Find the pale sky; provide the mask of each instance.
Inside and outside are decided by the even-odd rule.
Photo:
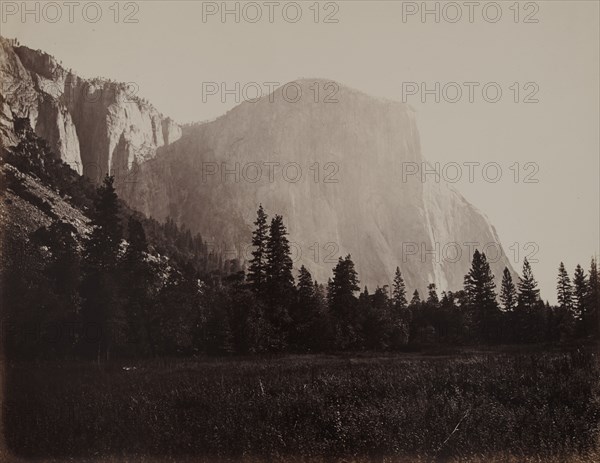
[[[247,7],[237,24],[232,14],[223,23],[218,13],[203,20],[203,12],[222,2],[197,2],[153,1],[121,3],[116,23],[114,2],[100,2],[102,17],[95,23],[84,20],[83,7],[91,20],[98,12],[84,1],[75,6],[72,24],[69,20],[69,7],[63,2],[55,2],[63,16],[51,24],[58,11],[41,3],[38,23],[33,13],[21,20],[21,2],[2,2],[1,35],[18,38],[22,44],[47,51],[83,77],[101,76],[137,84],[140,95],[180,123],[210,119],[221,115],[236,104],[232,96],[223,104],[218,96],[202,99],[202,82],[248,83],[287,82],[302,77],[319,77],[334,80],[376,96],[402,101],[403,83],[423,82],[430,88],[456,81],[464,92],[459,102],[429,100],[422,104],[419,93],[405,99],[416,109],[423,153],[428,160],[441,163],[496,162],[503,170],[498,183],[485,182],[481,168],[476,166],[474,182],[469,184],[466,165],[456,188],[491,219],[505,248],[521,249],[515,267],[519,272],[523,256],[537,250],[533,270],[541,286],[543,298],[554,302],[557,268],[562,259],[570,273],[579,262],[588,270],[590,257],[600,251],[599,130],[600,44],[598,1],[548,1],[521,3],[516,23],[514,2],[500,2],[502,17],[493,24],[497,11],[490,6],[483,15],[482,7],[494,2],[480,2],[469,22],[469,6],[457,1],[463,17],[451,24],[458,11],[439,2],[440,22],[431,14],[422,21],[419,13],[403,17],[414,6],[420,9],[422,2],[372,1],[321,2],[317,24],[313,1],[299,2],[302,18],[294,24],[283,17],[285,1],[274,7],[273,22],[269,22],[269,5],[256,1],[264,16],[257,23],[248,22],[258,10]],[[485,102],[480,89],[488,82],[495,82],[504,91],[498,103]],[[472,104],[464,82],[478,82]],[[522,101],[533,91],[539,102],[526,104]],[[514,183],[515,161],[521,174],[518,183]],[[286,10],[289,20],[297,12],[292,6]],[[539,183],[523,183],[526,174]],[[447,99],[454,98],[454,90],[448,86]],[[328,13],[337,23],[323,22]],[[436,2],[428,2],[428,8],[436,9]],[[519,104],[513,101],[519,87]],[[127,15],[138,23],[124,22]]]

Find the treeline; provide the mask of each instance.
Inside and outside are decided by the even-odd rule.
[[[400,268],[396,269],[392,287],[377,287],[371,294],[366,287],[360,292],[358,275],[350,255],[339,259],[327,284],[321,285],[313,279],[305,267],[300,268],[296,285],[292,273],[292,264],[286,230],[281,216],[276,215],[269,223],[261,205],[258,211],[252,243],[254,248],[246,279],[243,273],[230,278],[230,283],[222,292],[232,299],[222,307],[221,320],[230,320],[213,346],[222,352],[271,351],[396,350],[436,344],[562,343],[586,338],[597,339],[600,327],[599,310],[600,280],[595,259],[591,260],[589,276],[578,264],[572,284],[561,262],[558,284],[558,305],[553,307],[542,301],[530,264],[525,259],[521,276],[514,282],[510,271],[505,267],[498,292],[486,255],[476,250],[462,290],[438,293],[435,284],[429,284],[423,300],[416,289],[409,298]],[[235,303],[240,300],[246,301],[241,315]],[[255,336],[250,339],[244,336],[249,332]]]
[[[2,291],[2,335],[8,356],[26,358],[55,357],[81,357],[101,360],[116,356],[139,357],[150,356],[279,352],[311,352],[410,349],[433,345],[520,343],[559,343],[598,338],[600,279],[594,258],[587,274],[577,265],[572,282],[562,263],[559,270],[557,307],[542,302],[530,264],[525,260],[521,277],[515,283],[509,270],[505,269],[498,290],[484,252],[475,251],[462,291],[439,293],[432,282],[422,298],[416,289],[410,296],[398,267],[391,288],[360,289],[359,278],[351,256],[340,257],[327,284],[318,284],[304,266],[295,279],[287,231],[281,215],[269,219],[261,206],[258,210],[252,237],[253,253],[246,272],[236,262],[224,273],[220,259],[213,255],[218,267],[207,268],[207,249],[201,238],[181,229],[170,219],[164,225],[126,210],[116,193],[110,176],[97,188],[82,187],[75,178],[61,171],[60,162],[37,153],[44,149],[30,132],[13,152],[3,154],[3,159],[39,176],[84,209],[91,221],[91,232],[82,238],[71,225],[56,218],[50,226],[38,229],[29,236],[3,239]]]

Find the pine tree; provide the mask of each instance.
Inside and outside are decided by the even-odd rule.
[[[420,296],[418,290],[415,290],[413,293],[410,303],[410,307],[417,307],[421,302]]]
[[[362,331],[366,349],[381,350],[386,349],[389,344],[391,321],[389,317],[389,300],[387,287],[382,288],[377,287],[373,295],[369,296],[365,287],[365,291],[360,298],[364,305],[360,308],[363,316]]]
[[[294,280],[292,273],[293,265],[286,227],[283,223],[283,219],[281,215],[276,215],[271,222],[266,251],[266,287],[268,294],[268,299],[276,303],[282,304],[291,303],[291,298],[295,289]]]
[[[525,257],[523,265],[523,276],[519,277],[518,288],[518,303],[521,308],[530,309],[534,307],[540,298],[539,293],[539,289],[537,289],[537,282],[533,275],[531,266]]]
[[[497,308],[494,278],[486,258],[485,254],[475,250],[472,262],[472,266],[469,272],[465,277],[465,287],[464,289],[470,304],[479,310],[488,311]]]
[[[120,219],[120,207],[117,194],[114,188],[114,177],[106,176],[102,184],[97,191],[97,196],[91,216],[93,230],[85,244],[85,256],[88,261],[101,267],[112,267],[117,263],[122,236],[122,229]]]
[[[296,299],[291,316],[292,320],[291,343],[295,348],[303,350],[312,350],[318,341],[312,338],[317,334],[314,330],[315,319],[319,316],[316,301],[316,288],[309,271],[302,265],[299,271]]]
[[[598,271],[596,259],[592,258],[590,266],[588,290],[586,318],[587,332],[597,337],[600,336],[600,275]]]
[[[503,276],[501,286],[500,299],[504,307],[507,312],[512,312],[516,308],[517,302],[517,295],[516,288],[513,282],[512,276],[508,268],[504,267]]]
[[[396,269],[393,285],[392,302],[394,308],[396,312],[403,310],[407,307],[406,293],[406,289],[405,284],[400,271],[399,266]]]
[[[302,301],[307,302],[311,300],[314,296],[315,288],[311,275],[304,265],[302,265],[299,271],[298,282],[298,299]]]
[[[522,277],[519,277],[518,288],[518,309],[515,314],[514,319],[514,331],[516,339],[521,342],[538,342],[543,340],[547,322],[543,308],[543,304],[540,299],[539,290],[530,265],[526,258],[524,259]]]
[[[350,255],[348,254],[344,260],[341,256],[333,270],[334,278],[329,280],[328,289],[328,298],[332,312],[340,317],[344,317],[348,315],[348,310],[352,307],[352,302],[356,299],[354,293],[359,290],[359,282],[357,273]]]
[[[393,349],[400,349],[408,343],[408,328],[410,317],[410,313],[407,309],[408,305],[406,298],[406,287],[401,272],[397,266],[394,278],[391,305],[393,310],[390,317],[390,344]]]
[[[328,308],[326,290],[325,286],[318,283],[315,279],[314,284],[314,295],[316,319],[314,321],[314,325],[312,338],[314,341],[314,350],[324,350],[332,346],[333,337],[333,325]]]
[[[566,309],[571,309],[572,305],[572,294],[573,290],[570,279],[563,263],[561,261],[558,272],[557,291],[557,298],[559,306]]]
[[[83,300],[82,309],[84,328],[87,332],[95,332],[96,335],[84,337],[82,347],[86,356],[96,355],[98,359],[109,359],[111,349],[118,339],[122,328],[122,315],[119,294],[119,282],[117,277],[119,253],[122,236],[119,201],[113,185],[115,178],[107,176],[97,191],[97,196],[91,216],[93,230],[84,243],[84,275],[81,288],[81,295]]]
[[[444,291],[443,290],[442,295],[440,302],[440,306],[443,308],[450,309],[454,307],[455,305],[455,296],[453,292],[451,291]]]
[[[347,255],[345,259],[340,257],[333,271],[334,277],[329,280],[328,289],[328,301],[330,311],[333,317],[334,329],[334,342],[336,347],[342,349],[355,345],[358,340],[357,299],[354,294],[359,290],[359,282],[357,273],[350,255]]]
[[[148,252],[148,245],[144,229],[140,221],[132,216],[128,219],[127,247],[122,259],[121,265],[122,285],[121,292],[123,300],[127,331],[126,335],[129,349],[134,348],[140,353],[150,353],[155,356],[155,343],[150,325],[150,311],[157,287],[156,278],[156,272],[154,267],[147,258]]]
[[[436,286],[435,283],[431,283],[427,286],[428,292],[428,294],[427,303],[434,307],[436,307],[439,303],[439,298],[436,290]]]
[[[582,267],[578,264],[575,269],[573,281],[574,286],[573,291],[573,298],[574,302],[573,309],[574,315],[576,319],[585,331],[586,325],[580,323],[583,321],[584,315],[587,311],[588,293],[588,280]]]
[[[295,301],[295,287],[292,272],[293,265],[287,233],[281,215],[276,215],[271,222],[266,250],[266,267],[264,289],[264,298],[267,310],[267,320],[272,326],[272,333],[270,345],[270,350],[281,350],[285,348],[287,341],[287,336],[291,319],[289,313]]]
[[[475,250],[473,256],[471,269],[464,279],[465,283],[464,289],[467,297],[470,312],[472,313],[474,326],[483,340],[490,341],[494,340],[498,321],[498,306],[496,300],[494,277],[491,271],[485,254]]]
[[[248,280],[252,288],[256,293],[260,293],[264,290],[264,286],[266,281],[267,257],[267,246],[269,238],[269,228],[267,222],[267,216],[263,209],[261,203],[257,212],[257,218],[254,224],[256,228],[253,232],[252,237],[252,244],[255,248],[252,252],[252,258],[249,263],[248,274]]]

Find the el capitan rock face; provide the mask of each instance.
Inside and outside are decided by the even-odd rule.
[[[303,95],[295,104],[288,101],[296,95],[291,89],[285,99],[280,89],[254,103],[246,101],[214,121],[181,128],[147,102],[131,97],[127,85],[101,79],[85,80],[64,69],[52,56],[0,39],[0,138],[5,145],[13,142],[11,115],[28,116],[37,134],[46,139],[63,160],[79,172],[97,181],[107,172],[116,175],[119,193],[131,206],[161,221],[170,216],[213,244],[229,258],[250,258],[250,237],[258,203],[262,203],[269,215],[282,214],[289,231],[296,267],[304,264],[319,281],[325,283],[338,256],[352,254],[363,286],[390,285],[396,266],[401,267],[409,292],[417,288],[423,297],[427,282],[435,282],[440,290],[461,288],[473,249],[469,243],[487,244],[498,284],[504,266],[512,267],[505,256],[495,259],[500,240],[486,218],[450,186],[430,180],[423,184],[417,174],[403,179],[402,171],[407,162],[422,166],[423,160],[413,111],[407,105],[371,97],[358,91],[319,80],[298,81]],[[315,82],[320,91],[315,103]],[[331,96],[331,88],[340,90]]]
[[[435,282],[440,290],[461,288],[473,250],[467,243],[492,244],[488,249],[493,261],[500,245],[495,231],[484,216],[448,185],[430,181],[422,183],[419,174],[403,180],[402,169],[408,163],[423,164],[418,133],[413,112],[407,105],[374,98],[341,85],[333,103],[314,102],[314,80],[298,81],[303,97],[296,103],[287,102],[280,89],[256,102],[245,102],[214,121],[186,128],[181,139],[159,150],[155,158],[141,165],[133,174],[129,183],[121,183],[121,195],[135,208],[160,220],[169,216],[197,231],[222,250],[229,251],[228,257],[250,258],[249,242],[257,207],[261,202],[269,215],[283,214],[293,245],[296,267],[304,264],[319,281],[326,282],[339,255],[351,254],[357,265],[362,286],[390,285],[396,266],[401,268],[409,290],[418,288],[422,295],[428,282]],[[499,280],[503,266],[512,267],[504,255],[491,265]],[[435,254],[425,254],[438,246]],[[317,81],[322,89],[328,83]],[[456,259],[456,250],[463,254]]]

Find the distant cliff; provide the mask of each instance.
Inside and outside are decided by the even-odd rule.
[[[405,104],[375,98],[338,84],[320,80],[300,80],[292,85],[304,96],[294,103],[291,90],[285,95],[282,88],[256,102],[245,102],[214,121],[186,128],[181,139],[159,150],[156,158],[142,164],[134,174],[132,183],[122,184],[121,194],[133,207],[160,220],[170,216],[236,256],[246,259],[250,257],[248,245],[258,204],[262,203],[269,215],[282,214],[288,227],[296,266],[305,265],[319,281],[326,281],[338,256],[350,253],[357,265],[362,285],[390,285],[396,266],[401,266],[408,287],[425,292],[428,281],[436,283],[439,290],[461,288],[475,246],[489,253],[493,271],[499,279],[504,266],[511,268],[494,229],[485,216],[445,182],[421,181],[421,175],[403,176],[402,172],[407,163],[420,168],[425,164],[413,110]],[[337,92],[331,103],[326,102],[324,89]],[[321,88],[323,98],[315,100],[315,85]]]

